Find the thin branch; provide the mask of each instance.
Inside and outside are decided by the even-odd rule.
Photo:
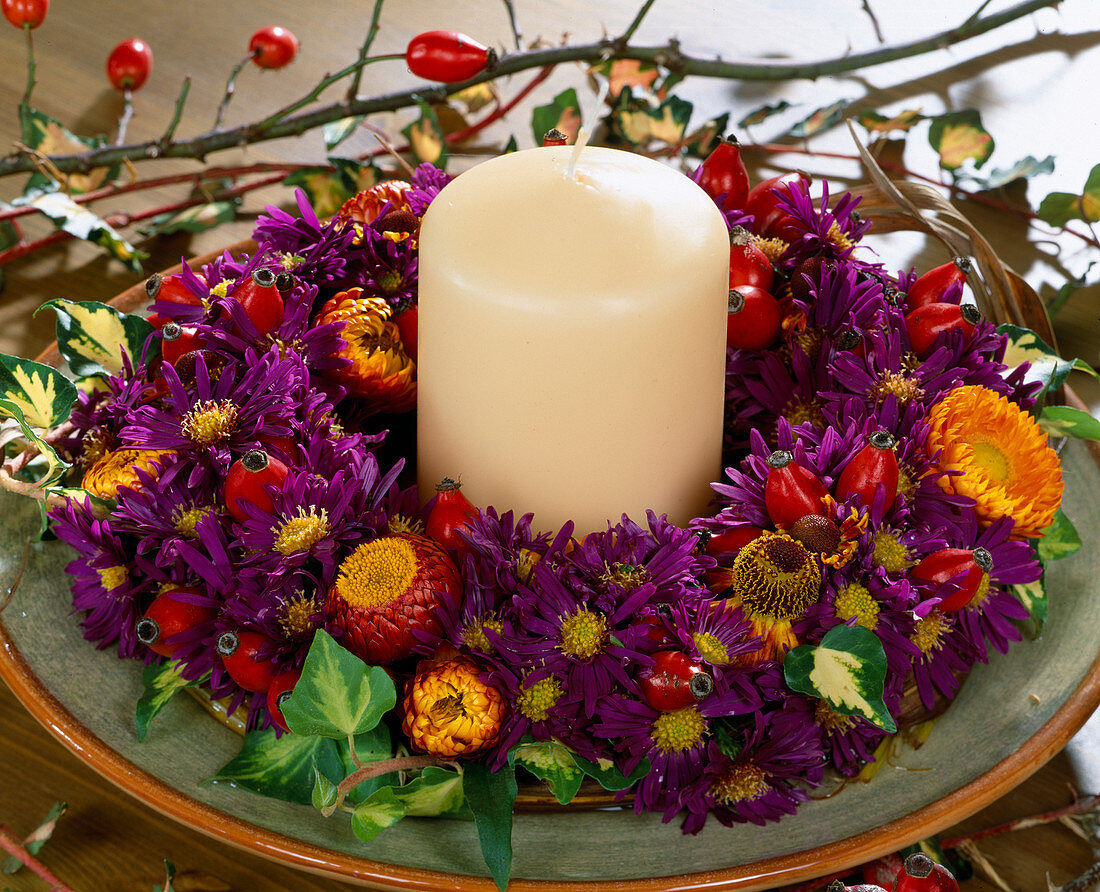
[[[50,884],[50,892],[75,892],[72,888],[63,882],[23,846],[21,842],[6,825],[0,824],[0,847],[16,858],[42,880]]]
[[[364,42],[359,51],[359,65],[356,69],[346,95],[347,101],[352,101],[357,97],[363,69],[369,54],[370,48],[379,30],[380,17],[384,0],[376,0],[370,24]]]
[[[257,56],[260,52],[258,48],[251,51],[236,64],[230,73],[222,99],[217,110],[213,131],[220,129],[229,104],[235,92],[236,81],[246,64]]]
[[[132,91],[127,88],[123,92],[124,100],[124,104],[123,111],[118,121],[116,137],[114,143],[115,146],[123,146],[128,125],[133,116],[134,111],[132,97]]]
[[[7,592],[2,603],[0,603],[0,613],[2,613],[10,604],[20,584],[29,561],[31,538],[28,536],[25,541],[22,561],[19,569],[14,579],[8,587]]]
[[[1100,862],[1096,862],[1077,877],[1062,885],[1057,887],[1049,886],[1048,880],[1049,892],[1087,892],[1095,887],[1100,880]]]
[[[166,146],[170,144],[180,121],[182,116],[183,109],[191,87],[191,79],[189,75],[184,78],[179,95],[174,108],[173,116],[168,126],[163,134],[157,142],[162,146]]]
[[[512,0],[502,0],[507,11],[516,51],[522,50],[522,36]]]
[[[916,41],[818,62],[804,63],[732,63],[717,59],[703,59],[685,55],[676,43],[653,47],[623,46],[611,40],[591,44],[538,49],[504,57],[493,72],[486,72],[463,83],[423,87],[369,98],[337,102],[298,114],[292,114],[317,98],[325,87],[358,69],[359,60],[332,76],[325,78],[309,95],[259,122],[213,133],[164,147],[152,142],[99,149],[77,155],[56,156],[53,160],[62,171],[86,173],[95,167],[159,157],[201,158],[212,152],[249,143],[297,135],[340,118],[413,107],[419,100],[438,101],[471,86],[525,70],[568,62],[598,63],[609,58],[630,59],[666,67],[681,74],[728,79],[771,81],[814,78],[848,72],[938,50],[987,32],[1043,8],[1057,5],[1062,0],[1026,0],[1008,9]],[[0,161],[0,176],[33,170],[30,159],[12,156]],[[373,57],[365,62],[404,57],[400,54],[389,57]]]
[[[626,30],[618,39],[617,43],[625,46],[633,36],[655,2],[655,0],[646,0],[635,16],[633,20]]]
[[[365,764],[344,778],[337,786],[337,799],[333,804],[321,810],[325,817],[331,816],[340,806],[347,795],[364,781],[392,772],[416,770],[431,766],[443,766],[451,763],[430,755],[411,755],[395,757]]]
[[[1100,809],[1100,796],[1092,795],[1076,801],[1070,805],[1059,809],[1013,820],[975,833],[967,836],[941,839],[940,844],[944,849],[953,848],[1005,833],[1029,828],[1055,822],[1066,816],[1083,814]]]
[[[26,35],[28,56],[27,69],[27,79],[25,91],[21,101],[24,106],[29,107],[31,95],[36,82],[36,64],[34,55],[32,27],[28,24],[24,24],[24,28]]]
[[[877,39],[880,44],[885,44],[885,39],[881,27],[876,15],[870,5],[869,0],[861,0],[861,7],[870,20]]]

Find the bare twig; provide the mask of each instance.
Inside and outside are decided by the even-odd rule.
[[[512,0],[502,0],[507,11],[516,51],[522,50],[522,34],[520,29]]]
[[[962,837],[949,838],[939,840],[944,849],[953,848],[1001,834],[1043,825],[1058,821],[1064,817],[1072,815],[1081,815],[1100,809],[1100,796],[1094,795],[1073,801],[1071,805],[1058,809],[1017,819]]]
[[[324,816],[329,817],[336,812],[348,794],[366,780],[393,772],[416,770],[431,766],[442,766],[450,763],[429,755],[410,755],[391,758],[364,764],[341,781],[337,786],[337,799],[333,804],[321,810]]]
[[[128,88],[123,91],[124,104],[123,109],[118,122],[116,137],[113,145],[120,146],[124,145],[126,132],[134,111],[132,97],[132,90]]]
[[[617,42],[625,46],[633,36],[656,0],[646,0],[626,30],[619,38]]]
[[[186,76],[183,81],[180,92],[175,105],[172,119],[158,142],[161,146],[165,146],[171,143],[173,137],[176,129],[181,119],[183,108],[190,90],[191,82],[190,76]]]
[[[23,846],[18,837],[13,834],[8,826],[0,824],[0,847],[16,858],[45,882],[49,883],[51,892],[75,892],[72,888],[63,882]]]
[[[1100,862],[1096,862],[1077,877],[1062,885],[1055,887],[1048,882],[1049,892],[1086,892],[1093,889],[1100,881]]]
[[[347,100],[351,101],[357,98],[363,68],[369,55],[370,48],[379,30],[380,17],[384,0],[376,0],[370,24],[364,41],[359,52],[359,65],[354,72],[351,83],[346,95]]]
[[[885,43],[885,39],[876,15],[870,5],[869,0],[861,0],[861,7],[867,15],[870,20],[877,39],[880,44]]]
[[[223,97],[219,104],[213,128],[214,132],[220,129],[229,104],[235,92],[236,81],[245,65],[259,54],[258,48],[251,51],[236,64],[229,75]]]

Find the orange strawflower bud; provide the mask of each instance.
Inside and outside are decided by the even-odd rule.
[[[442,758],[470,757],[484,751],[495,742],[501,730],[506,710],[505,702],[500,691],[481,680],[477,663],[467,657],[458,657],[434,665],[416,675],[408,684],[403,704],[404,711],[403,730],[414,749]]]

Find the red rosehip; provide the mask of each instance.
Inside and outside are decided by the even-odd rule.
[[[937,863],[926,855],[920,852],[911,854],[906,858],[901,871],[898,875],[893,888],[893,892],[959,892],[959,885],[950,871],[942,865]]]
[[[184,282],[180,275],[163,275],[156,273],[145,282],[146,292],[150,300],[184,305],[197,306],[203,306],[202,297],[194,293]],[[148,316],[148,321],[156,328],[161,328],[168,320],[156,314]],[[197,278],[205,285],[205,281],[202,276],[198,274]]]
[[[743,210],[754,217],[753,232],[768,237],[781,237],[779,231],[783,224],[788,223],[789,214],[780,203],[781,198],[790,197],[792,185],[799,182],[807,186],[811,181],[811,177],[800,171],[793,171],[761,181],[749,191]]]
[[[279,69],[291,63],[299,48],[299,42],[292,32],[280,26],[268,26],[255,32],[250,39],[249,52],[254,63],[263,69]]]
[[[730,245],[729,288],[733,289],[742,286],[751,285],[769,292],[774,281],[774,270],[768,257],[756,244],[746,229],[737,225],[730,230]]]
[[[478,510],[461,491],[461,484],[449,478],[444,478],[436,487],[436,498],[425,522],[425,535],[452,551],[462,556],[469,550],[469,544],[459,531],[464,529],[467,521],[478,516]]]
[[[958,585],[957,589],[947,594],[936,607],[943,613],[951,613],[966,607],[975,596],[983,580],[993,569],[992,556],[986,548],[978,547],[973,550],[958,548],[945,548],[928,555],[910,570],[910,576],[919,583],[925,583],[925,588],[933,587],[934,592],[951,581]]]
[[[726,339],[728,346],[736,349],[763,350],[772,346],[779,337],[782,325],[782,307],[774,296],[758,287],[750,285],[743,285],[729,289]]]
[[[467,80],[484,71],[493,71],[497,62],[496,52],[464,34],[455,31],[435,30],[416,35],[409,43],[405,55],[407,66],[412,73],[427,80],[445,83],[454,83]]]
[[[224,486],[223,495],[227,510],[238,521],[242,523],[248,519],[242,504],[251,504],[270,514],[274,508],[272,497],[267,487],[278,487],[287,476],[288,468],[281,460],[268,455],[263,449],[252,449],[232,464],[227,473]]]
[[[721,533],[712,535],[708,538],[705,548],[706,553],[713,556],[736,553],[747,544],[755,540],[764,532],[761,528],[753,526],[740,526],[726,530]]]
[[[893,503],[898,491],[899,469],[895,452],[896,440],[888,431],[878,430],[870,435],[864,447],[851,458],[839,476],[836,486],[837,499],[844,502],[854,495],[860,495],[864,506],[870,507],[878,490],[882,487],[886,492],[885,508],[889,508]]]
[[[929,304],[943,302],[945,294],[951,285],[964,283],[972,267],[971,261],[963,257],[955,257],[952,261],[927,271],[916,280],[906,294],[906,307],[910,311]]]
[[[281,711],[282,704],[288,699],[301,676],[300,670],[289,670],[275,676],[267,689],[267,706],[269,714],[274,724],[284,732],[289,731]]]
[[[797,464],[792,453],[784,450],[776,450],[766,460],[768,469],[765,485],[765,507],[772,522],[779,528],[789,527],[806,515],[821,515],[828,494],[822,481],[811,471]]]
[[[139,641],[161,656],[171,658],[179,648],[180,643],[172,643],[172,639],[178,634],[215,619],[217,611],[211,607],[200,605],[181,599],[179,595],[193,595],[200,594],[196,588],[182,587],[178,589],[166,591],[156,597],[135,626],[135,634]]]
[[[714,691],[714,682],[711,676],[697,663],[680,651],[660,651],[654,654],[655,665],[641,670],[638,677],[639,688],[643,697],[652,708],[664,712],[672,712],[695,705]]]
[[[115,89],[121,91],[135,91],[141,88],[151,72],[153,63],[153,54],[148,44],[138,38],[128,38],[117,45],[107,59],[106,68],[108,80]]]
[[[260,650],[270,642],[269,638],[261,633],[249,630],[226,631],[217,638],[215,649],[226,671],[237,685],[245,690],[255,693],[264,693],[268,691],[275,676],[275,667],[271,660],[259,656]]]
[[[838,331],[832,340],[834,348],[838,351],[849,352],[861,358],[866,356],[866,339],[864,335],[859,329],[852,326],[845,326]]]
[[[555,146],[563,146],[567,144],[568,140],[568,135],[556,128],[552,128],[545,133],[540,147]]]
[[[841,880],[837,879],[832,881],[826,888],[825,892],[888,892],[882,887],[875,884],[861,883],[856,885],[850,886],[845,885]]]
[[[0,10],[8,21],[15,27],[34,29],[41,25],[49,9],[49,0],[0,0]]]
[[[261,336],[265,335],[282,323],[284,312],[284,300],[277,284],[278,277],[269,269],[262,267],[253,271],[252,276],[233,291],[233,297],[238,301]]]
[[[417,358],[418,348],[418,307],[414,304],[410,304],[401,309],[393,316],[391,321],[396,325],[401,338],[402,346],[407,356],[415,362]]]
[[[925,359],[932,353],[940,335],[952,331],[961,331],[967,340],[974,334],[974,326],[983,319],[980,311],[972,304],[957,305],[952,303],[938,302],[921,306],[905,315],[905,323],[912,352],[920,359]]]
[[[743,208],[749,192],[749,177],[743,161],[740,156],[740,146],[734,136],[720,138],[718,145],[703,162],[697,183],[715,200],[722,198],[722,210],[734,210]]]
[[[184,355],[202,349],[202,343],[197,328],[193,326],[182,326],[175,322],[167,322],[162,326],[161,355],[163,360],[175,366],[176,362]]]

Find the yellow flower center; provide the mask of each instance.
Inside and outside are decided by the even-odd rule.
[[[893,372],[885,372],[871,389],[870,394],[876,401],[881,402],[888,396],[893,395],[902,407],[924,396],[924,391],[916,382],[899,373]]]
[[[197,524],[205,517],[213,511],[212,507],[203,507],[193,506],[193,507],[177,511],[173,519],[173,526],[180,535],[189,538],[198,538]]]
[[[561,685],[557,678],[553,676],[549,676],[538,681],[529,687],[525,687],[526,679],[515,699],[515,706],[519,713],[532,722],[537,723],[545,722],[549,716],[549,711],[561,697],[563,692]]]
[[[376,281],[381,291],[386,294],[391,295],[397,292],[403,280],[401,273],[395,270],[391,270],[377,277]]]
[[[400,537],[383,537],[360,545],[342,562],[336,583],[337,592],[350,606],[362,608],[374,608],[389,604],[408,590],[418,572],[418,564],[413,546],[408,540]]]
[[[284,556],[298,552],[307,551],[329,534],[330,528],[326,509],[322,508],[318,510],[316,506],[310,505],[308,513],[300,505],[297,509],[297,515],[285,521],[279,529],[274,544],[275,549]]]
[[[606,572],[601,577],[602,582],[620,587],[627,592],[633,591],[650,580],[650,575],[644,567],[636,565],[623,563],[616,563],[606,569]]]
[[[753,800],[765,794],[769,788],[764,770],[755,765],[748,763],[733,766],[712,783],[710,793],[721,803],[729,805]]]
[[[658,749],[668,754],[686,751],[698,743],[706,729],[706,721],[695,707],[688,707],[672,712],[663,712],[652,722],[650,735]]]
[[[789,246],[787,242],[778,238],[769,238],[767,239],[755,238],[753,240],[758,248],[774,263],[785,253]]]
[[[223,298],[227,295],[229,287],[232,283],[229,279],[223,279],[215,284],[210,290],[211,295]]]
[[[856,617],[858,625],[862,626],[872,631],[877,627],[880,610],[880,605],[870,593],[866,587],[858,583],[853,583],[840,589],[837,593],[834,605],[837,617],[843,620],[847,620]]]
[[[843,714],[834,710],[826,700],[818,699],[815,706],[815,713],[814,718],[817,725],[830,732],[844,733],[854,726],[855,722],[852,716]]]
[[[898,492],[907,502],[911,502],[919,484],[919,478],[915,479],[906,467],[899,466]]]
[[[559,649],[565,654],[581,660],[588,660],[602,651],[607,627],[606,618],[600,613],[590,611],[585,608],[574,614],[562,618]]]
[[[824,418],[821,411],[821,403],[815,399],[804,400],[800,399],[788,405],[783,412],[784,417],[792,426],[808,422],[819,428],[824,426]]]
[[[313,598],[300,594],[285,601],[281,607],[278,620],[280,628],[288,638],[303,640],[311,636],[316,626],[314,618],[319,612],[320,607]]]
[[[786,534],[765,532],[740,550],[732,568],[732,588],[749,611],[773,622],[792,620],[802,616],[807,608],[818,600],[821,582],[821,572],[817,559],[799,543]]]
[[[831,225],[826,235],[826,240],[842,251],[853,247],[854,244],[849,237],[845,234],[835,220]]]
[[[485,632],[486,627],[499,634],[503,634],[503,624],[490,613],[485,613],[464,627],[461,636],[462,644],[472,650],[488,654],[493,652],[494,648]]]
[[[909,552],[893,532],[884,529],[876,532],[872,537],[873,549],[873,563],[891,572],[900,572],[912,567],[914,563],[909,557]]]
[[[388,520],[388,529],[392,534],[409,533],[418,535],[423,533],[424,529],[424,524],[420,519],[410,518],[400,514],[395,514]]]
[[[988,573],[983,572],[977,588],[974,595],[967,606],[973,607],[977,607],[984,603],[989,594],[990,586],[990,578]]]
[[[517,579],[526,584],[534,567],[538,563],[541,558],[538,552],[528,549],[521,549],[518,554],[515,569]]]
[[[125,584],[129,576],[128,569],[124,566],[116,565],[103,569],[97,570],[100,580],[100,584],[107,593],[111,592]]]
[[[922,653],[927,654],[942,647],[942,638],[950,626],[950,620],[939,611],[933,610],[925,617],[917,621],[914,631],[910,636],[910,640],[920,649]]]
[[[694,633],[693,638],[694,643],[702,658],[713,665],[727,664],[731,661],[727,649],[716,636],[710,633]]]
[[[228,399],[219,402],[211,401],[199,402],[183,417],[181,427],[183,435],[200,447],[208,447],[227,440],[232,436],[236,429],[238,414],[238,407]]]

